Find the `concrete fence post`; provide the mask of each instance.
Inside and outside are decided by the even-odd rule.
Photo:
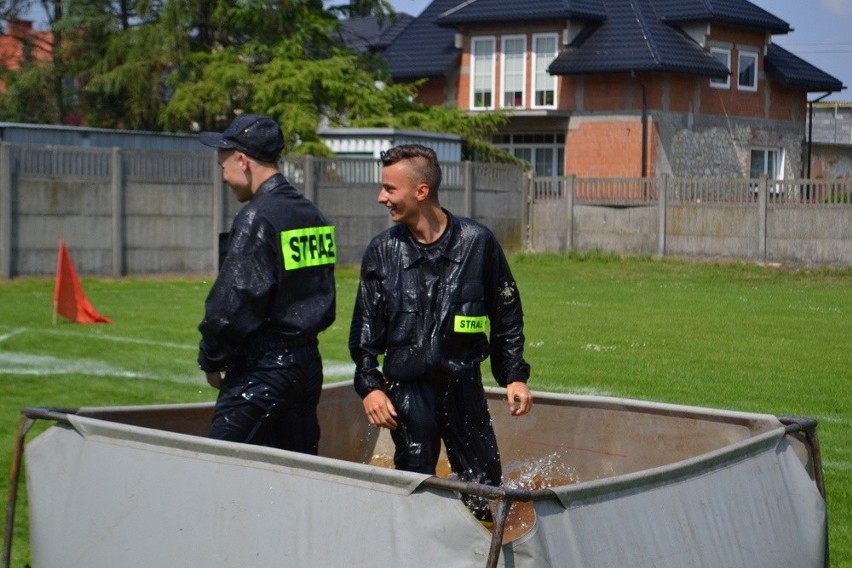
[[[304,178],[304,186],[303,193],[306,198],[315,203],[317,203],[317,177],[315,174],[315,158],[310,155],[304,157],[304,164],[303,168]]]
[[[767,212],[768,198],[769,180],[768,176],[764,175],[759,179],[758,190],[757,210],[758,218],[757,228],[758,232],[758,256],[757,260],[761,262],[766,262],[767,258]]]
[[[521,188],[520,199],[520,237],[521,249],[529,252],[531,243],[530,222],[531,210],[532,204],[530,190],[531,179],[526,171],[521,170],[519,173],[519,183]]]
[[[522,218],[522,229],[524,232],[524,250],[527,252],[533,252],[534,235],[535,227],[535,197],[534,193],[535,189],[535,176],[533,172],[522,172],[522,199],[523,203]]]
[[[666,256],[667,206],[668,197],[669,174],[662,174],[657,180],[657,189],[659,213],[658,228],[658,240],[657,253],[658,257],[662,258]]]
[[[211,206],[212,222],[212,265],[214,272],[218,271],[222,242],[220,236],[223,232],[224,224],[224,218],[226,206],[224,186],[222,179],[221,167],[219,166],[217,154],[213,153],[211,164],[212,188],[212,202]]]
[[[563,179],[564,204],[565,208],[564,214],[565,224],[563,236],[563,251],[571,251],[574,247],[574,204],[576,185],[576,176],[573,174]]]
[[[467,217],[473,217],[473,177],[472,162],[466,160],[463,164],[463,184],[464,188],[463,207],[463,215]]]
[[[0,142],[0,277],[7,279],[11,278],[12,254],[12,240],[13,236],[12,223],[13,218],[12,211],[13,174],[11,160],[11,149],[8,143]]]
[[[121,148],[113,147],[111,153],[111,163],[112,227],[112,276],[117,277],[124,276],[126,272],[126,213],[125,209],[126,191],[122,154]]]

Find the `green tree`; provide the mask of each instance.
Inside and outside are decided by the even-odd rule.
[[[388,0],[359,0],[327,8],[320,0],[165,0],[41,0],[54,36],[52,60],[17,75],[9,84],[8,97],[0,97],[0,114],[30,117],[29,121],[61,122],[76,114],[91,126],[184,132],[222,129],[241,111],[273,115],[283,126],[288,154],[329,154],[315,132],[319,127],[382,126],[456,133],[464,137],[466,158],[507,161],[517,161],[494,147],[488,138],[508,120],[501,112],[467,115],[453,108],[426,106],[413,101],[420,84],[394,84],[375,57],[348,50],[340,40],[338,15],[373,14],[380,18],[395,16]]]
[[[0,112],[11,118],[32,122],[64,123],[97,122],[97,114],[87,107],[82,90],[90,74],[89,67],[103,58],[105,47],[116,32],[129,29],[129,23],[135,16],[135,5],[125,0],[114,3],[91,0],[42,0],[38,3],[25,1],[18,3],[28,7],[37,7],[37,13],[42,15],[50,31],[48,39],[42,34],[29,34],[22,39],[34,56],[24,57],[20,69],[5,73],[7,89],[5,96],[0,97]],[[33,89],[44,88],[39,92]]]
[[[0,120],[15,122],[43,124],[56,123],[59,115],[59,111],[51,98],[44,99],[44,94],[50,92],[53,88],[53,71],[50,65],[37,65],[29,63],[16,71],[4,70],[0,73],[0,80],[5,84],[5,91],[0,94]],[[38,105],[33,105],[32,101],[43,101]]]
[[[81,39],[79,61],[85,61],[78,69],[77,76],[83,79],[81,87],[81,102],[89,123],[96,126],[129,128],[147,130],[161,130],[160,116],[170,94],[167,81],[169,74],[185,60],[187,49],[187,35],[173,12],[167,9],[154,12],[148,7],[139,6],[125,29],[123,19],[105,19],[98,35],[101,39],[85,37]],[[103,45],[97,58],[94,47],[93,43]]]
[[[17,55],[14,50],[0,54],[4,59],[0,61],[0,81],[4,87],[0,91],[0,119],[4,120],[24,122],[57,122],[61,116],[61,103],[64,99],[52,96],[57,86],[55,69],[49,56],[53,51],[53,45],[49,38],[49,34],[27,33],[16,21],[27,14],[31,4],[28,0],[0,0],[0,34],[8,39],[6,45],[18,47]]]

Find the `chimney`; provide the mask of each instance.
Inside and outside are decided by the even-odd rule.
[[[29,20],[19,19],[16,18],[9,21],[7,27],[7,35],[21,39],[31,34],[33,30],[33,21]]]

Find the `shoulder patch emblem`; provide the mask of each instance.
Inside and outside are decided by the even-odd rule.
[[[501,299],[505,304],[513,300],[516,294],[516,289],[514,283],[505,283],[499,293]]]

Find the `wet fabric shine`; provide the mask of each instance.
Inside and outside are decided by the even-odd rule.
[[[235,364],[225,375],[216,405],[209,437],[216,439],[255,444],[317,455],[320,432],[316,409],[321,394],[323,379],[321,358],[318,349],[312,346],[265,353],[255,360],[249,360]]]
[[[403,225],[396,225],[372,239],[362,259],[361,280],[350,330],[349,345],[352,358],[356,364],[355,389],[362,398],[372,390],[384,388],[384,375],[393,380],[413,380],[436,369],[446,373],[464,372],[490,357],[492,374],[502,387],[513,381],[527,382],[530,367],[523,358],[523,311],[515,282],[505,257],[494,235],[484,226],[470,219],[454,216],[447,211],[448,222],[446,247],[440,257],[440,265],[433,265]],[[455,316],[488,318],[490,333],[457,333],[454,329]],[[431,286],[427,286],[427,277],[434,270],[440,275]],[[379,366],[379,356],[383,356],[381,372]],[[434,303],[424,305],[427,298]]]
[[[454,377],[428,378],[417,381],[398,381],[388,384],[388,395],[398,414],[399,426],[390,432],[395,445],[394,464],[397,469],[431,475],[435,474],[443,438],[452,471],[462,480],[499,486],[503,477],[499,452],[480,375],[478,369],[471,369]],[[472,496],[464,496],[463,500],[479,517],[489,517],[486,500]]]
[[[282,335],[286,346],[299,338],[312,338],[331,325],[335,318],[336,291],[334,277],[334,265],[330,263],[287,270],[281,246],[281,234],[294,229],[305,231],[331,231],[331,223],[312,203],[303,196],[280,174],[276,174],[261,185],[250,202],[237,213],[227,240],[228,250],[217,278],[205,302],[205,316],[199,326],[202,337],[199,348],[198,364],[205,371],[217,371],[229,366],[271,332]]]

